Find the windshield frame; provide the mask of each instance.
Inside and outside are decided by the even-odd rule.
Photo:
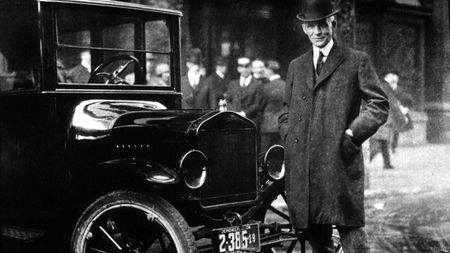
[[[77,1],[70,1],[66,2],[58,1],[51,1],[55,3],[48,9],[44,7],[45,10],[49,10],[49,13],[43,15],[44,20],[51,20],[52,29],[51,44],[52,44],[51,53],[53,61],[52,64],[53,72],[51,77],[47,76],[54,84],[55,90],[85,90],[106,90],[110,91],[119,90],[129,90],[133,91],[140,90],[146,91],[150,90],[161,91],[180,91],[180,32],[179,28],[181,13],[174,11],[157,9],[142,5],[125,3],[118,4],[113,1],[107,3],[97,4],[90,4],[97,1],[82,1],[82,5]],[[144,17],[148,20],[165,20],[166,22],[169,34],[169,50],[165,52],[140,49],[120,49],[104,47],[78,46],[59,43],[58,39],[57,14],[59,10],[69,8],[77,11],[81,11],[88,6],[90,11],[94,10],[101,13],[113,11],[119,15],[135,15],[140,17]],[[130,52],[143,54],[147,53],[151,53],[167,55],[170,62],[170,86],[154,86],[141,84],[131,85],[97,84],[69,83],[58,83],[56,76],[57,68],[56,60],[58,48],[86,49],[109,52]],[[50,1],[42,1],[44,5]],[[145,62],[141,62],[145,66]]]

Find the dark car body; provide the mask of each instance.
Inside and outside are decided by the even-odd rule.
[[[4,36],[0,49],[9,66],[0,73],[0,222],[3,236],[10,236],[18,231],[23,231],[16,238],[25,240],[46,235],[50,231],[72,231],[78,218],[91,203],[108,192],[124,189],[157,196],[175,207],[191,227],[202,226],[195,234],[196,238],[211,237],[211,229],[257,220],[256,214],[261,214],[261,207],[269,203],[266,177],[257,161],[256,144],[256,127],[254,123],[232,111],[181,110],[180,75],[180,49],[179,27],[181,12],[157,9],[142,5],[112,1],[74,0],[22,0],[17,1],[0,1],[0,11],[18,17],[13,20],[2,17],[1,31]],[[72,76],[77,67],[78,55],[83,60],[87,50],[92,67],[89,81],[76,81]],[[153,62],[145,64],[167,64],[170,68],[170,77],[156,76],[164,82],[150,83],[153,68],[142,66],[151,57]],[[196,167],[196,157],[207,165],[207,171],[190,171],[183,166],[190,158]],[[129,70],[122,70],[137,61],[142,64]],[[231,220],[237,213],[240,221],[236,223]],[[110,65],[101,65],[112,59]]]

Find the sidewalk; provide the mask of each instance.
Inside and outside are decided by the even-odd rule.
[[[369,187],[366,191],[366,197],[370,197],[374,195],[386,193],[404,193],[402,194],[450,189],[450,144],[443,145],[433,144],[426,144],[421,146],[405,147],[399,147],[396,153],[391,155],[392,163],[395,169],[391,170],[386,170],[382,169],[382,160],[381,155],[377,155],[366,170],[366,174],[369,178]]]
[[[402,146],[392,158],[394,170],[382,170],[382,160],[380,156],[375,157],[367,170],[370,183],[365,193],[366,197],[366,228],[372,252],[378,253],[387,252],[441,252],[450,251],[450,145],[436,145],[427,144],[419,146]]]

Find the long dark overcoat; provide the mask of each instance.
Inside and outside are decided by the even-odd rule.
[[[313,54],[311,50],[290,63],[286,84],[285,111],[279,118],[281,136],[284,140],[286,151],[285,155],[286,169],[286,187],[289,211],[295,226],[300,229],[307,228],[309,224],[331,224],[355,227],[364,226],[364,169],[362,155],[359,145],[372,135],[387,120],[389,105],[386,96],[379,86],[379,79],[367,54],[355,50],[339,47],[335,43],[322,69],[321,75],[315,78],[313,70]],[[353,140],[345,133],[346,129],[351,129],[354,136]]]

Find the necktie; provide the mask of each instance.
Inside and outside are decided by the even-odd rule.
[[[319,76],[321,72],[321,70],[323,66],[324,62],[323,63],[323,58],[324,56],[322,52],[320,50],[319,54],[318,61],[317,59],[316,72],[317,76]]]

